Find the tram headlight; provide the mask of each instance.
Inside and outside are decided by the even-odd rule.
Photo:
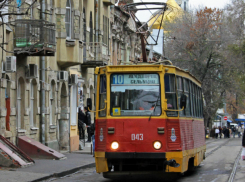
[[[162,145],[161,142],[157,141],[155,141],[153,145],[153,147],[157,150],[159,150],[160,149]]]
[[[115,150],[119,148],[119,143],[115,141],[111,143],[111,148]]]

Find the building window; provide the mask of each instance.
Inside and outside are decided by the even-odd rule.
[[[107,45],[108,45],[108,36],[109,28],[108,30],[109,26],[108,28],[109,19],[105,16],[103,16],[103,43]]]
[[[49,94],[50,98],[50,105],[49,103],[50,111],[50,125],[56,125],[55,118],[56,107],[55,96],[55,83],[53,80],[51,83],[50,96]]]
[[[53,17],[53,6],[54,8],[53,4],[53,0],[50,0],[50,15],[49,19],[51,19],[48,21],[53,22],[53,19],[52,21]]]
[[[83,40],[86,44],[86,12],[84,7],[83,10]],[[88,45],[84,44],[87,45],[83,47],[83,61],[86,62],[86,46]]]
[[[71,104],[70,102],[71,110],[71,124],[72,126],[76,126],[77,120],[77,85],[72,85],[71,90]]]
[[[69,0],[67,0],[66,6],[66,10],[65,23],[67,35],[67,38],[71,38],[71,1]]]
[[[90,13],[90,42],[93,42],[93,21],[92,10]]]
[[[30,126],[33,127],[34,125],[34,115],[33,111],[34,105],[34,88],[33,83],[32,81],[30,88]]]

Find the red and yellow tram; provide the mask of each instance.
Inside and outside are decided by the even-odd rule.
[[[96,68],[97,79],[96,118],[95,145],[95,151],[96,171],[99,173],[103,172],[104,177],[108,177],[112,174],[127,172],[141,172],[152,171],[175,172],[183,173],[191,167],[198,166],[204,159],[206,148],[205,141],[201,84],[197,79],[188,72],[171,65],[122,65],[120,66],[109,66]]]

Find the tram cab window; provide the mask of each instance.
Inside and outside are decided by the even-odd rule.
[[[176,92],[175,85],[175,75],[171,74],[165,74],[164,78],[165,86],[165,97],[167,100],[167,109],[176,110],[177,108]],[[167,116],[178,116],[178,115],[177,111],[168,111],[166,112]]]
[[[100,110],[105,108],[106,92],[107,92],[106,85],[107,87],[106,80],[106,75],[101,75],[100,78],[100,85],[99,89],[100,87],[99,102],[99,108]],[[106,116],[106,110],[106,109],[99,112],[99,116],[103,117]]]
[[[158,74],[112,74],[110,80],[111,85],[110,108],[111,116],[119,117],[122,116],[159,116],[161,113],[160,81]]]

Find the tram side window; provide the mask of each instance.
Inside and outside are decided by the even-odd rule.
[[[200,87],[200,98],[201,112],[201,118],[203,118],[203,102],[202,93],[202,89]]]
[[[187,97],[186,107],[184,111],[186,116],[190,116],[191,115],[190,110],[190,99],[189,84],[189,80],[188,79],[184,79],[184,92]]]
[[[193,83],[194,97],[195,111],[194,113],[196,114],[193,116],[197,117],[198,115],[198,111],[197,98],[197,86]]]
[[[105,108],[106,92],[107,92],[106,85],[107,87],[106,80],[106,75],[101,75],[100,78],[100,88],[99,103],[99,108],[100,110]],[[99,116],[103,117],[106,116],[106,110],[106,109],[99,112]]]
[[[165,74],[164,78],[165,84],[165,97],[167,100],[167,109],[174,110],[178,109],[177,108],[176,92],[175,85],[175,75],[171,74]],[[178,113],[175,111],[168,111],[166,112],[167,116],[178,116]]]
[[[184,92],[183,83],[182,77],[179,77],[178,75],[177,80],[177,86],[178,100],[178,104],[179,110],[183,109],[180,107],[181,96]],[[184,114],[185,116],[184,111],[179,111],[180,116],[184,116]]]
[[[202,117],[202,91],[200,87],[199,90],[199,109],[200,107],[199,117]]]
[[[195,85],[195,97],[196,111],[196,117],[199,117],[199,110],[198,97],[198,88],[196,84]]]
[[[197,96],[196,94],[197,102],[197,110],[198,108],[197,113],[197,117],[200,117],[200,103],[199,92],[199,88],[200,87],[196,86],[196,90]]]
[[[191,105],[192,117],[195,117],[195,107],[194,94],[194,85],[192,81],[190,84],[191,101]]]

